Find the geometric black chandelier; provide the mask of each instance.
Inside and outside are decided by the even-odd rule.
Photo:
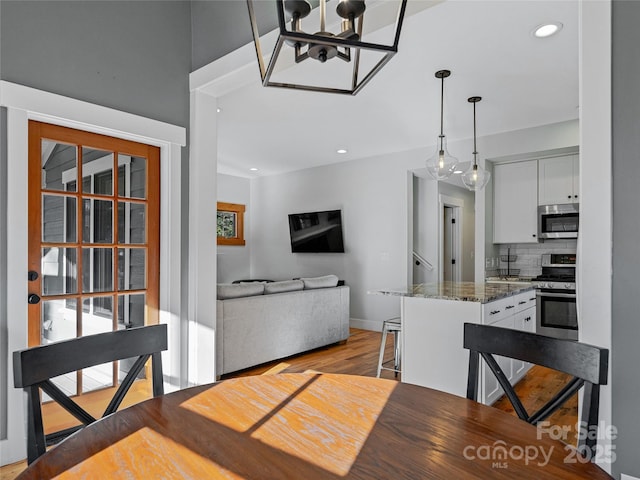
[[[369,82],[396,53],[407,4],[407,0],[382,0],[366,2],[362,0],[314,0],[314,6],[308,0],[247,0],[253,38],[263,85],[304,90],[355,95]],[[273,14],[277,18],[277,28],[273,30]]]

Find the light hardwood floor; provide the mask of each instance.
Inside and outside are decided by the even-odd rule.
[[[328,373],[336,373],[369,376],[376,376],[381,333],[351,328],[351,335],[346,343],[325,347],[303,354],[273,362],[232,374],[224,375],[223,379],[250,375],[273,374],[283,372],[292,373],[312,370]],[[527,409],[534,410],[552,396],[568,378],[569,376],[535,365],[530,371],[518,384],[517,391]],[[577,395],[565,407],[552,416],[549,420],[554,425],[568,426],[574,433],[577,420]],[[26,462],[20,462],[0,468],[0,480],[12,480],[26,467]],[[499,399],[494,406],[515,415],[507,399]],[[387,339],[385,358],[392,358],[393,352],[392,335]],[[381,377],[400,380],[401,374],[396,377],[393,372],[383,370]],[[149,392],[143,386],[129,392],[135,395],[145,395]],[[128,403],[135,403],[131,398]]]

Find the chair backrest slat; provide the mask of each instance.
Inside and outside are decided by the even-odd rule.
[[[606,384],[608,368],[608,350],[599,347],[565,339],[552,338],[529,332],[476,324],[465,324],[464,347],[468,349],[507,357],[525,361],[567,373],[595,384]]]
[[[51,378],[92,366],[145,354],[150,354],[167,349],[166,325],[153,325],[81,337],[14,352],[13,356],[14,374],[14,383],[17,388],[36,384]]]

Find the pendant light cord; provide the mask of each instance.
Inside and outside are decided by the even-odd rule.
[[[441,79],[441,129],[440,136],[442,139],[443,135],[443,103],[444,83],[444,75]]]
[[[476,102],[473,102],[473,106],[474,126],[474,149],[473,153],[474,157],[474,165],[478,164],[477,163],[477,157],[476,136]]]
[[[473,153],[473,166],[474,170],[477,170],[477,153],[478,155],[476,141],[477,137],[476,124],[476,103],[482,99],[483,97],[475,96],[468,98],[468,102],[473,103],[473,133],[474,139],[473,137],[474,142]]]

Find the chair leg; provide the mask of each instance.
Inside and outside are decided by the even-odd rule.
[[[383,324],[382,332],[380,349],[379,356],[379,360],[378,364],[376,377],[379,378],[381,373],[382,368],[384,359],[384,353],[386,344],[387,332],[386,325]]]
[[[397,379],[398,374],[400,370],[400,363],[401,357],[399,332],[394,330],[394,367],[395,371],[394,374]]]

